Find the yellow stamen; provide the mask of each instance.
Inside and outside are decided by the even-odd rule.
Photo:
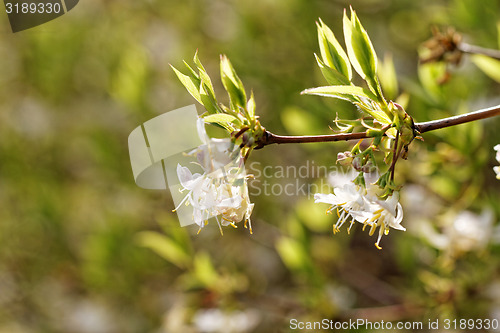
[[[364,225],[362,229],[363,232],[368,224],[368,219],[367,219],[363,222],[364,224]]]
[[[352,227],[355,221],[353,220],[352,219],[349,227],[347,230],[348,234],[350,234],[350,230]]]
[[[369,236],[372,236],[374,233],[377,227],[377,224],[373,223],[375,224],[372,224],[369,234]]]
[[[378,248],[376,249],[382,250],[382,246],[381,248],[378,243],[379,242],[375,243],[375,246]]]

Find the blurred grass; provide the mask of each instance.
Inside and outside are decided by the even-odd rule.
[[[436,309],[425,316],[488,317],[492,310],[482,287],[497,282],[499,262],[493,254],[472,254],[456,264],[460,273],[478,272],[457,282],[453,274],[440,266],[439,253],[431,247],[422,252],[423,241],[413,233],[394,232],[384,240],[384,251],[375,250],[373,239],[357,230],[354,235],[341,234],[332,237],[304,196],[255,196],[254,235],[249,237],[244,229],[228,230],[221,239],[215,227],[196,236],[196,228],[179,229],[168,193],[142,190],[134,184],[128,156],[127,135],[139,124],[159,114],[194,103],[168,66],[192,57],[196,48],[213,79],[218,77],[218,54],[227,54],[248,89],[254,90],[262,125],[276,133],[298,134],[304,130],[327,134],[337,111],[341,117],[357,117],[357,111],[345,102],[298,95],[305,88],[324,85],[312,53],[318,51],[314,21],[320,16],[341,39],[341,16],[347,1],[264,0],[246,1],[107,1],[85,0],[68,14],[43,26],[15,34],[9,33],[6,15],[0,15],[0,227],[0,332],[189,332],[191,316],[198,310],[215,306],[225,309],[260,309],[260,325],[256,332],[285,330],[291,317],[341,319],[359,314],[356,309],[408,303],[423,307],[438,304]],[[409,114],[422,121],[499,103],[500,87],[466,60],[446,86],[423,85],[418,81],[416,49],[430,35],[430,24],[454,25],[472,43],[498,49],[497,24],[500,20],[500,4],[497,0],[413,1],[358,0],[354,5],[381,58],[386,52],[392,54],[403,90],[411,92]],[[489,206],[499,217],[499,185],[493,181],[492,146],[500,142],[498,120],[430,133],[425,143],[415,142],[408,162],[402,162],[399,178],[434,189],[445,199],[445,208],[479,210]],[[304,165],[306,159],[327,166],[335,165],[336,153],[346,149],[347,143],[270,147],[254,153],[252,159],[264,166]],[[146,231],[160,231],[193,256],[182,270],[139,244],[137,234]],[[175,321],[172,312],[180,307],[187,311]],[[424,315],[407,313],[400,319],[416,319]],[[261,181],[286,182],[294,179],[265,179]],[[98,323],[88,329],[82,322]],[[451,291],[460,296],[446,298]],[[84,312],[89,301],[92,312]],[[221,85],[217,79],[216,89],[221,92]]]

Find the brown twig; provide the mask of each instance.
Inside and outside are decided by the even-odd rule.
[[[299,143],[307,143],[330,142],[354,140],[357,140],[370,137],[366,132],[346,133],[327,135],[295,136],[287,136],[277,135],[267,131],[258,142],[256,149],[260,149],[267,145],[274,144]],[[426,122],[418,123],[414,125],[415,130],[420,134],[434,130],[444,128],[478,120],[498,116],[500,115],[500,105],[498,105],[493,107],[480,110],[461,115],[435,120]]]
[[[479,54],[487,56],[495,59],[499,59],[500,61],[500,50],[492,49],[485,48],[470,44],[462,42],[457,45],[457,49],[463,53],[472,54]]]
[[[500,115],[500,105],[498,105],[493,107],[479,110],[465,114],[421,123],[416,123],[415,127],[418,132],[423,133],[434,130],[444,128],[461,124],[482,119],[498,116]]]

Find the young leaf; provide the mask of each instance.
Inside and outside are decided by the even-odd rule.
[[[319,23],[317,22],[319,46],[320,48],[320,53],[324,64],[326,64],[330,68],[335,70],[344,76],[349,82],[352,78],[352,72],[350,63],[347,55],[335,37],[334,33],[331,30],[320,18]]]
[[[136,237],[136,241],[142,246],[149,248],[168,261],[177,266],[181,268],[185,268],[188,267],[191,261],[191,258],[182,247],[171,239],[164,235],[156,232],[144,231],[139,233]]]
[[[343,74],[339,73],[336,69],[329,67],[315,54],[316,59],[319,67],[323,75],[327,82],[331,85],[349,85],[350,81]]]
[[[198,57],[198,52],[197,50],[194,56],[193,61],[197,67],[199,71],[199,76],[201,83],[205,85],[206,87],[205,89],[208,95],[209,93],[215,100],[215,94],[212,82],[204,67]]]
[[[222,55],[220,65],[221,75],[221,79],[224,86],[229,95],[231,101],[234,105],[238,106],[245,107],[246,103],[246,94],[242,83],[235,71],[228,58],[224,55]]]
[[[255,111],[256,107],[255,98],[252,90],[249,100],[248,100],[246,109],[250,118],[255,118]]]
[[[344,33],[346,45],[350,62],[356,71],[368,84],[371,90],[376,93],[380,90],[377,77],[377,57],[375,51],[366,31],[362,26],[354,10],[351,9],[351,19],[348,18],[345,10],[343,19],[344,29]]]
[[[208,123],[227,123],[235,121],[237,118],[231,115],[227,114],[214,114],[203,117],[203,120]]]
[[[375,97],[372,92],[364,88],[356,86],[346,85],[338,85],[336,86],[329,86],[319,87],[307,89],[301,92],[301,94],[320,95],[318,96],[332,97],[344,99],[352,100],[356,101],[358,99],[353,97],[359,97],[371,99]]]
[[[392,100],[396,98],[398,93],[398,83],[395,69],[393,59],[391,54],[386,54],[383,61],[380,63],[379,72],[380,83],[381,83],[384,94],[390,99]]]
[[[500,83],[500,61],[483,55],[476,54],[471,56],[472,62],[488,76],[495,81]]]
[[[174,71],[178,78],[192,96],[201,104],[203,104],[203,102],[200,95],[199,88],[200,84],[200,80],[195,77],[186,75],[181,72],[171,65],[170,64],[171,67]]]
[[[199,89],[200,97],[202,103],[209,114],[215,114],[221,112],[220,108],[218,107],[217,102],[214,95],[210,92],[210,90],[204,82],[203,81],[200,85],[200,91]]]

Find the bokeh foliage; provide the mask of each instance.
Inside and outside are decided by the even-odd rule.
[[[422,224],[446,235],[447,223],[463,210],[492,212],[494,223],[500,218],[500,185],[493,173],[493,145],[500,143],[498,118],[425,134],[425,142],[414,142],[408,160],[398,165],[404,200],[406,233],[394,232],[385,240],[384,251],[378,251],[366,233],[331,235],[333,219],[305,196],[254,195],[254,235],[249,236],[243,228],[227,231],[222,239],[215,225],[196,236],[197,228],[179,228],[168,193],[142,190],[134,184],[127,149],[127,135],[139,124],[159,114],[193,103],[168,65],[181,66],[181,59],[190,59],[196,49],[209,74],[217,79],[219,54],[227,54],[247,89],[253,89],[262,125],[279,134],[327,134],[336,113],[345,118],[357,118],[359,114],[348,102],[299,95],[301,90],[325,84],[312,53],[319,53],[315,23],[319,16],[338,36],[342,30],[341,14],[348,1],[265,0],[109,1],[85,0],[65,16],[43,26],[15,34],[9,32],[6,14],[0,17],[0,332],[196,332],[191,319],[201,309],[217,307],[226,311],[253,309],[259,311],[257,332],[287,331],[289,318],[304,320],[363,318],[374,320],[426,320],[430,318],[473,318],[498,317],[500,306],[497,295],[500,282],[499,246],[482,238],[483,247],[461,253],[436,248],[420,231]],[[451,68],[451,79],[445,84],[437,84],[444,72],[440,63],[417,68],[417,51],[421,42],[430,37],[430,25],[454,26],[470,43],[500,49],[500,4],[497,0],[409,1],[360,0],[352,3],[371,38],[379,57],[393,56],[400,91],[385,94],[409,96],[408,113],[419,122],[499,104],[500,85],[477,68],[467,56],[458,68]],[[259,162],[253,173],[267,166],[303,166],[307,160],[323,166],[334,166],[337,152],[348,149],[349,143],[326,143],[297,146],[270,146],[253,154],[250,162]],[[295,182],[294,177],[262,178],[252,186]],[[314,184],[327,175],[308,175],[304,181]],[[220,81],[214,79],[215,91],[223,92]],[[481,226],[490,235],[493,227]],[[403,309],[394,316],[394,306]]]

